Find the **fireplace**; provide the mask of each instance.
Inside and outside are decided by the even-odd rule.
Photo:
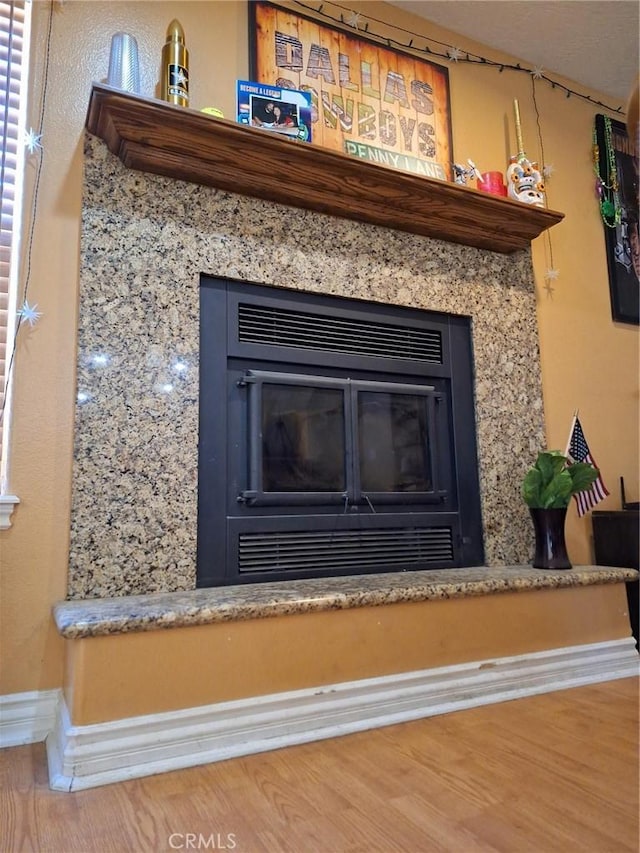
[[[470,319],[202,276],[200,292],[200,385],[197,585],[201,586],[483,564],[483,553],[472,382]]]
[[[464,495],[480,495],[484,564],[491,566],[526,564],[531,554],[530,522],[519,495],[514,465],[524,467],[545,440],[536,319],[536,298],[529,250],[507,255],[287,206],[126,168],[100,139],[86,135],[78,339],[78,401],[76,413],[68,596],[75,599],[193,590],[202,581],[198,576],[199,485],[200,343],[202,273],[239,284],[258,282],[271,294],[336,297],[343,308],[373,306],[377,325],[406,326],[386,310],[429,312],[436,319],[455,316],[472,335],[474,383],[468,397],[475,409],[466,420],[476,424],[477,461],[467,466],[456,456],[455,496],[465,515]],[[362,527],[392,515],[396,508],[376,495],[375,483],[367,482],[364,490],[375,510],[353,489],[345,512],[344,501],[325,507],[316,515],[359,518]],[[254,483],[228,484],[223,503],[240,514],[286,514],[284,509],[249,503]],[[312,354],[311,372],[330,379],[340,378],[324,352]],[[243,371],[292,372],[288,354],[279,362],[243,364]],[[426,363],[424,383],[438,387],[440,365]],[[385,371],[376,369],[357,376],[349,367],[347,378],[376,382]],[[392,382],[417,384],[415,376],[394,372]],[[234,386],[234,393],[248,397],[261,376],[243,388]],[[439,504],[427,504],[423,512],[445,514]]]

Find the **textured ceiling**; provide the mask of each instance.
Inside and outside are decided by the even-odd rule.
[[[543,67],[547,73],[559,75],[605,94],[617,101],[612,106],[624,105],[638,76],[639,50],[640,4],[635,0],[387,0],[394,5],[459,34],[463,34],[481,43],[504,51],[531,64]]]

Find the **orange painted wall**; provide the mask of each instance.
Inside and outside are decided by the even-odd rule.
[[[545,590],[324,612],[69,641],[69,664],[65,692],[73,724],[80,725],[185,708],[468,662],[533,653],[550,649],[626,638],[630,634],[624,586],[618,585]]]
[[[54,2],[43,126],[44,165],[40,182],[33,239],[29,301],[44,313],[36,328],[21,331],[15,364],[10,490],[21,498],[10,530],[0,533],[2,553],[0,580],[0,694],[58,687],[63,679],[64,645],[51,624],[51,605],[65,596],[68,555],[82,167],[82,134],[91,82],[106,79],[111,34],[120,30],[136,34],[140,50],[143,94],[155,94],[161,49],[168,21],[177,16],[183,24],[190,53],[192,106],[216,105],[233,116],[235,79],[249,75],[246,2],[67,2],[60,6]],[[568,214],[565,221],[551,232],[553,266],[561,271],[551,298],[544,291],[544,271],[550,264],[548,241],[542,236],[533,244],[548,444],[563,449],[574,407],[579,406],[586,434],[613,495],[601,508],[618,508],[617,477],[624,474],[629,498],[638,499],[638,328],[611,323],[604,243],[593,192],[590,152],[594,107],[539,83],[536,87],[546,161],[556,168],[548,187],[549,205]],[[454,150],[457,161],[472,157],[482,170],[503,169],[515,147],[511,101],[519,99],[526,151],[532,159],[540,156],[529,76],[458,64],[450,66]],[[33,52],[29,125],[37,127],[44,92],[46,41],[51,4],[38,0],[34,3]],[[361,11],[499,60],[502,56],[382,3],[355,4]],[[590,519],[577,520],[571,509],[567,540],[574,563],[590,562]],[[28,200],[26,220],[29,225],[35,170],[34,160],[28,166]]]

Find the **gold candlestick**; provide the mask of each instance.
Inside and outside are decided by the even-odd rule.
[[[520,117],[518,100],[514,98],[514,104],[515,124],[518,153],[518,158],[525,158],[525,155],[523,147],[521,122]]]
[[[538,169],[536,164],[529,161],[525,155],[522,138],[522,132],[518,101],[515,99],[514,104],[515,125],[518,153],[510,158],[510,164],[507,171],[508,197],[535,206],[544,207],[544,184],[541,173]]]

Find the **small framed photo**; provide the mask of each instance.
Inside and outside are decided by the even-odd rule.
[[[311,142],[311,93],[246,81],[237,81],[237,121],[255,127],[289,138]]]

